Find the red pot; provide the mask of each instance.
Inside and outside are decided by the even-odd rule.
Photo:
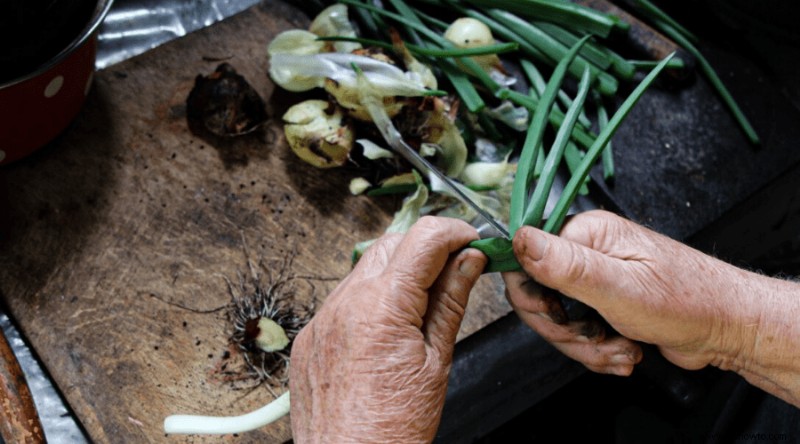
[[[25,157],[52,140],[64,130],[76,116],[83,104],[90,88],[94,72],[97,43],[97,30],[111,6],[112,0],[97,0],[94,11],[80,34],[69,42],[65,42],[64,49],[48,61],[28,74],[5,83],[0,84],[0,166]]]

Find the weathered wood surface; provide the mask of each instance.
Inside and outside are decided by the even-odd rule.
[[[248,272],[248,260],[280,261],[290,251],[296,251],[293,272],[298,275],[342,278],[350,268],[350,250],[355,242],[380,235],[398,202],[348,195],[349,171],[316,171],[299,162],[285,146],[280,125],[282,95],[267,78],[266,44],[281,30],[306,25],[308,18],[286,3],[270,0],[237,16],[98,73],[87,104],[75,125],[54,144],[28,159],[0,170],[0,295],[94,442],[219,442],[219,437],[164,437],[162,419],[172,413],[237,414],[252,410],[273,398],[264,386],[252,391],[236,390],[215,378],[215,369],[226,362],[235,367],[238,355],[224,359],[231,327],[224,310],[205,312],[228,304],[232,298],[226,279],[235,283]],[[223,57],[239,71],[267,101],[271,119],[263,131],[229,140],[196,137],[187,128],[184,102],[197,74],[211,73]],[[485,277],[471,300],[461,339],[509,311],[495,277]],[[287,418],[263,430],[223,440],[239,442],[283,442],[291,437]],[[297,301],[321,303],[336,281],[313,281],[315,292],[306,284],[298,286]]]

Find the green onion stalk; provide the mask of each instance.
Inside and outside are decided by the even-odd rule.
[[[545,167],[547,179],[539,180],[532,196],[528,199],[528,192],[530,188],[530,174],[538,145],[538,138],[524,145],[515,181],[511,204],[510,230],[512,234],[523,225],[536,226],[550,233],[560,232],[569,210],[591,169],[619,127],[638,101],[660,73],[664,70],[674,54],[671,54],[659,63],[639,84],[626,99],[608,122],[569,179],[548,219],[542,225],[542,212],[552,185],[551,177],[555,172],[558,161],[563,154],[563,137],[557,136],[549,155]],[[514,255],[511,240],[497,237],[472,242],[471,246],[479,249],[490,258],[485,272],[522,270]],[[560,64],[549,81],[542,102],[551,107],[564,76],[565,67]],[[585,101],[586,86],[583,81],[574,103]],[[535,129],[544,125],[540,114],[538,124],[535,115],[531,125]],[[574,125],[577,117],[573,115],[569,120],[565,122],[565,126]],[[568,56],[574,56],[575,49],[583,42],[579,42],[570,52]],[[565,58],[561,63],[569,63],[569,58]],[[574,114],[574,106],[567,114]]]

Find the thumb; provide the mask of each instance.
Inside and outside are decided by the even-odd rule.
[[[486,264],[487,258],[478,250],[467,248],[449,260],[430,291],[429,301],[423,324],[423,333],[428,343],[437,351],[439,356],[449,362],[460,326],[465,312],[469,294],[480,276]]]
[[[585,246],[545,232],[532,227],[521,227],[516,233],[513,242],[514,252],[520,264],[527,273],[539,283],[554,290],[585,303],[595,308],[599,308],[604,304],[606,296],[616,293],[613,289],[621,277],[623,262],[600,253]]]

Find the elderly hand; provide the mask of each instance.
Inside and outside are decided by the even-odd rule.
[[[538,283],[591,306],[624,337],[606,338],[595,324],[579,322],[562,322],[564,318],[549,294],[520,274],[508,274],[506,278],[509,300],[526,322],[567,355],[581,362],[594,371],[624,375],[630,373],[641,358],[641,349],[631,339],[658,345],[666,358],[685,368],[696,369],[737,354],[734,344],[726,342],[724,333],[731,328],[726,310],[725,291],[736,279],[730,266],[610,213],[598,211],[577,215],[566,224],[559,237],[528,227],[518,230],[514,240],[514,248],[521,265]]]
[[[640,355],[638,347],[627,338],[657,345],[667,359],[686,369],[699,369],[709,364],[738,372],[752,383],[796,405],[800,405],[800,383],[796,376],[800,370],[800,295],[800,287],[795,283],[767,277],[738,268],[607,212],[593,211],[576,216],[566,224],[559,237],[528,227],[520,229],[514,239],[515,254],[528,275],[540,284],[590,305],[624,337],[607,339],[592,325],[565,321],[551,297],[523,274],[506,274],[508,298],[515,309],[528,324],[568,355],[596,371],[620,374],[629,374]]]
[[[296,339],[293,346],[290,380],[292,397],[291,418],[295,442],[321,441],[341,443],[352,442],[429,442],[434,438],[442,410],[455,340],[470,292],[486,263],[485,257],[477,250],[463,248],[478,236],[475,229],[463,222],[452,219],[425,217],[415,224],[406,235],[386,235],[369,248],[350,275],[329,295],[322,308]]]

